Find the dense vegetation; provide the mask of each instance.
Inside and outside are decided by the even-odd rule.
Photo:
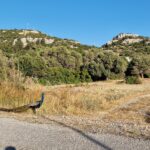
[[[28,77],[43,84],[50,84],[73,83],[86,82],[103,80],[112,79],[120,79],[126,76],[146,77],[150,77],[150,45],[146,43],[148,38],[141,37],[145,42],[133,43],[135,44],[125,45],[121,44],[121,40],[108,46],[104,46],[100,48],[92,46],[83,45],[73,40],[61,39],[54,37],[49,36],[40,32],[32,32],[32,30],[0,30],[0,80],[16,80],[20,79],[24,82],[26,78],[22,77]],[[131,61],[129,61],[125,58],[130,57]]]

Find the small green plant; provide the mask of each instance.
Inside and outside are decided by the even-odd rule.
[[[126,77],[126,83],[129,84],[142,84],[142,82],[139,77],[135,76],[130,76]]]

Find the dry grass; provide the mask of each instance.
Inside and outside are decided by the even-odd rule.
[[[104,114],[121,105],[127,102],[132,98],[149,93],[150,93],[150,80],[146,80],[142,85],[128,85],[123,83],[119,84],[118,85],[118,81],[112,81],[92,83],[87,84],[75,85],[66,85],[47,87],[41,87],[37,85],[35,85],[25,90],[17,87],[10,83],[1,84],[0,87],[0,106],[10,108],[23,105],[38,99],[42,91],[45,91],[45,100],[44,104],[40,110],[37,112],[40,114],[54,114],[77,115],[88,115],[93,116],[93,115],[97,116],[103,114]]]
[[[118,121],[118,120],[122,121],[126,122],[125,121],[129,122],[128,121],[132,122],[141,123],[143,124],[144,122],[147,123],[148,117],[147,117],[148,115],[146,114],[150,107],[150,98],[141,98],[141,100],[136,103],[134,103],[125,108],[120,109],[111,113],[107,115],[107,118],[109,118],[109,120],[114,120]]]
[[[28,104],[29,103],[35,101],[38,96],[39,92],[39,90],[35,91],[31,90],[25,90],[24,87],[19,86],[15,84],[12,82],[1,82],[0,85],[0,107],[5,108],[12,108]]]
[[[44,87],[46,92],[46,98],[45,103],[43,107],[40,111],[39,113],[54,114],[64,114],[85,115],[100,115],[106,113],[119,106],[127,102],[131,99],[138,96],[150,93],[150,87],[149,85],[150,81],[146,80],[142,85],[135,85],[119,84],[115,81],[103,82],[94,83],[82,85],[57,86],[51,87]]]

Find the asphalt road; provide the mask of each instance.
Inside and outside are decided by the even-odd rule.
[[[150,150],[150,140],[143,140],[135,139],[107,134],[92,134],[86,133],[74,128],[72,128],[61,123],[49,124],[36,124],[24,122],[12,119],[4,118],[0,118],[0,150],[100,150]],[[10,146],[13,148],[5,148],[8,147]]]

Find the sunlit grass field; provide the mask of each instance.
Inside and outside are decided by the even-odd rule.
[[[28,85],[25,87],[19,87],[12,83],[5,82],[0,84],[0,107],[7,108],[12,108],[22,106],[40,99],[41,92],[45,92],[45,99],[44,104],[41,109],[37,110],[37,114],[56,115],[65,115],[94,116],[98,116],[107,113],[111,112],[130,100],[142,95],[149,94],[150,92],[150,80],[143,80],[143,84],[135,85],[129,85],[124,83],[120,81],[110,81],[90,83],[81,84],[73,85],[65,85],[49,86],[49,87],[37,85],[31,85],[33,86]],[[149,101],[144,104],[148,105]]]

